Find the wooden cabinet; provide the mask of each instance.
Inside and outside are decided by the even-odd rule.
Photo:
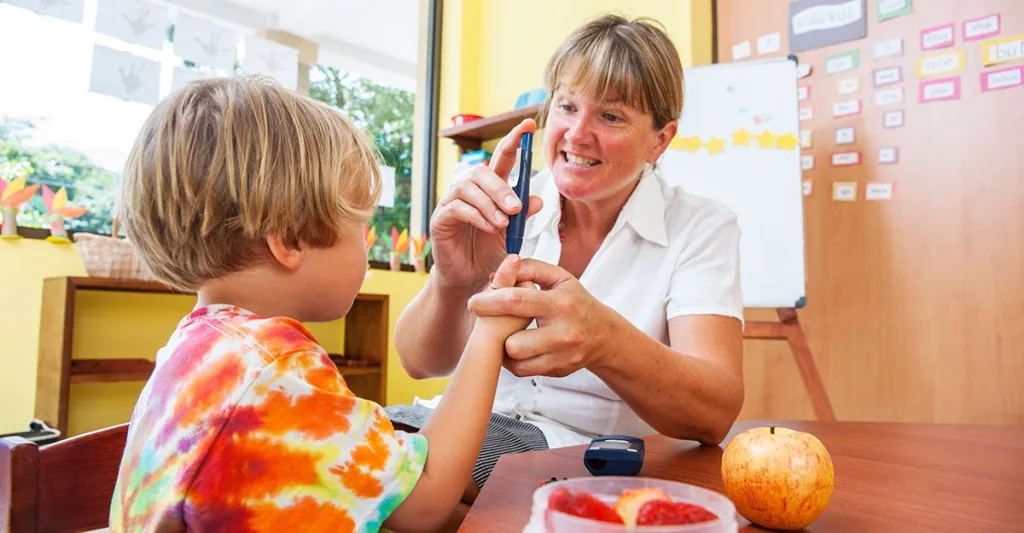
[[[80,383],[146,381],[153,370],[153,360],[142,358],[82,358],[73,353],[75,330],[76,298],[82,291],[107,291],[162,294],[182,294],[159,283],[117,280],[93,277],[60,277],[44,279],[41,313],[35,413],[35,417],[61,431],[62,436],[67,436],[71,384]],[[387,295],[360,294],[344,319],[343,353],[332,353],[331,356],[352,392],[383,405],[386,397],[389,300]]]

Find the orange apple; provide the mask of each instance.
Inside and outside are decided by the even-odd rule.
[[[781,530],[800,530],[814,522],[826,509],[834,489],[834,469],[830,456],[821,441],[809,433],[771,426],[751,429],[736,435],[725,448],[722,458],[722,475],[726,494],[733,502],[739,514],[753,523],[766,528]]]

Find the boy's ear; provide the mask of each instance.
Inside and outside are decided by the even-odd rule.
[[[302,258],[302,249],[299,244],[298,240],[282,234],[277,233],[268,235],[266,240],[269,250],[278,263],[290,270],[295,270],[300,266]]]

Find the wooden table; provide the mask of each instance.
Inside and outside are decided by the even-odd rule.
[[[725,444],[736,434],[751,427],[773,425],[811,432],[819,438],[830,452],[835,468],[836,488],[826,512],[806,530],[815,533],[1005,532],[1024,532],[1024,426],[992,426],[886,423],[790,421],[750,421],[738,423],[720,448],[656,436],[646,437],[645,466],[639,475],[680,481],[723,492],[719,465]],[[583,447],[574,447],[511,455],[501,458],[459,532],[519,533],[525,525],[530,515],[532,493],[544,479],[589,476],[582,463]],[[741,532],[763,531],[741,518]]]

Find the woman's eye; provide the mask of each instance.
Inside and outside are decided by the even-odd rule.
[[[607,112],[604,116],[606,120],[610,121],[611,122],[616,122],[620,120],[618,116],[608,113]]]
[[[572,106],[568,104],[561,104],[560,107],[562,110],[571,112],[572,110]]]

